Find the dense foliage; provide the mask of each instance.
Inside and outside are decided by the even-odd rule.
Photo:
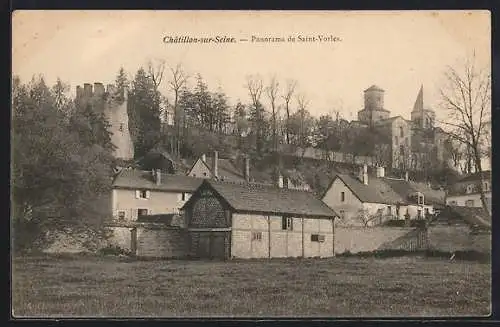
[[[70,99],[67,95],[68,88],[59,80],[53,88],[48,87],[43,78],[34,78],[28,83],[24,83],[15,77],[12,84],[12,166],[11,175],[12,215],[16,233],[22,233],[30,229],[35,235],[46,227],[57,228],[70,225],[74,226],[97,227],[105,217],[105,207],[98,205],[110,191],[113,158],[111,152],[113,148],[107,129],[107,123],[102,113],[89,104],[81,106]],[[24,241],[29,241],[25,236]]]

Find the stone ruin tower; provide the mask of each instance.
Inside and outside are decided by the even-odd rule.
[[[76,86],[76,102],[82,107],[90,105],[96,110],[104,112],[106,119],[110,125],[109,130],[112,142],[115,146],[114,156],[119,159],[129,160],[134,158],[134,147],[129,130],[128,121],[127,103],[128,99],[128,91],[124,90],[123,94],[119,94],[115,86],[111,84],[107,85],[105,90],[103,83],[94,83],[94,85],[86,83],[82,86]]]

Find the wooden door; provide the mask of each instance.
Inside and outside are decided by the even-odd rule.
[[[210,235],[207,233],[200,233],[199,237],[199,241],[197,251],[197,256],[200,258],[209,258],[210,256]]]
[[[218,233],[216,234],[212,234],[211,240],[210,243],[210,257],[213,259],[225,259],[226,255],[225,254],[225,234],[223,233]]]

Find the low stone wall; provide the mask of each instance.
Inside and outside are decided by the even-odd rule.
[[[159,224],[148,224],[138,224],[134,226],[117,226],[107,227],[109,232],[108,245],[118,246],[129,251],[133,249],[133,234],[132,230],[136,228],[136,256],[141,257],[168,258],[179,258],[188,256],[189,244],[189,240],[187,231],[176,227],[172,227]]]
[[[334,249],[336,254],[341,254],[347,252],[354,253],[365,252],[369,252],[381,250],[403,250],[412,251],[416,250],[420,247],[425,247],[425,234],[422,234],[419,229],[415,228],[397,227],[335,227],[335,244]]]
[[[463,251],[475,251],[483,253],[491,253],[491,232],[485,232],[473,233],[468,226],[432,226],[428,228],[428,233],[429,249],[446,252]]]

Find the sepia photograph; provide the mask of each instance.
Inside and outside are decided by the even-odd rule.
[[[255,11],[19,10],[12,13],[11,146],[10,196],[11,318],[59,318],[402,318],[485,317],[491,315],[491,211],[492,205],[491,140],[491,13],[485,10],[387,11]]]

